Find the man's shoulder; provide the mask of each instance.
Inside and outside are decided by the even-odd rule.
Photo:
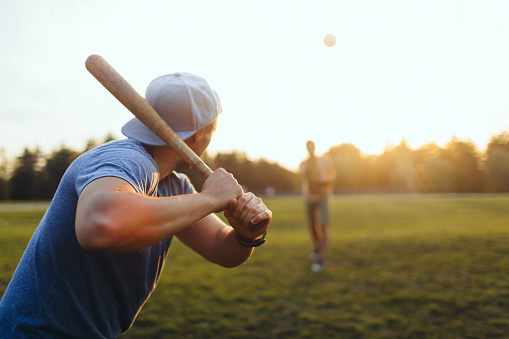
[[[129,139],[125,139],[115,140],[111,141],[98,146],[90,150],[91,151],[101,152],[102,151],[116,151],[123,150],[127,151],[144,152],[143,144],[136,140],[127,138]]]
[[[123,139],[121,140],[114,140],[98,146],[87,151],[80,156],[81,160],[86,160],[86,162],[98,163],[105,162],[109,163],[118,161],[125,162],[143,163],[148,162],[153,162],[153,160],[140,142],[132,139]]]

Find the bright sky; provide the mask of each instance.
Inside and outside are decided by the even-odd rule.
[[[10,156],[19,156],[25,147],[39,147],[46,153],[63,145],[81,151],[89,139],[103,140],[109,132],[121,139],[120,127],[133,116],[87,72],[83,64],[90,54],[101,54],[142,96],[150,80],[161,75],[176,72],[190,72],[204,77],[219,94],[223,107],[218,129],[209,148],[210,152],[240,150],[255,158],[264,157],[294,170],[306,154],[305,143],[310,139],[315,141],[319,153],[342,143],[351,143],[367,154],[380,154],[387,145],[397,145],[404,138],[413,149],[432,141],[442,146],[454,136],[475,142],[482,151],[491,137],[509,129],[509,2],[492,0],[352,1],[238,1],[73,0],[0,0],[0,146]],[[336,35],[337,44],[327,48],[322,39],[329,33]]]

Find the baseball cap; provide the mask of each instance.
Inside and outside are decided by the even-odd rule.
[[[203,78],[189,73],[174,73],[156,78],[149,84],[146,90],[145,98],[158,114],[162,117],[181,139],[185,140],[194,134],[199,130],[214,121],[222,110],[219,98],[217,94]],[[126,123],[121,130],[124,135],[148,145],[157,146],[163,146],[167,144],[162,140],[140,121],[136,117]]]

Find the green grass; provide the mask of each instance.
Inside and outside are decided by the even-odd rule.
[[[37,210],[18,210],[15,208],[6,208],[8,203],[0,203],[0,218],[0,295],[3,295],[9,281],[23,253],[34,230],[42,217],[44,212]],[[19,206],[19,204],[13,205],[11,206]]]
[[[309,270],[311,262],[307,258],[311,245],[300,197],[277,197],[264,200],[275,214],[265,245],[256,250],[249,262],[235,269],[223,269],[207,262],[178,242],[174,242],[159,284],[132,327],[122,338],[438,338],[505,338],[509,330],[509,196],[426,196],[395,195],[391,196],[344,196],[335,198],[328,267],[323,271],[314,274]],[[42,212],[8,212],[0,210],[0,293],[4,289]]]

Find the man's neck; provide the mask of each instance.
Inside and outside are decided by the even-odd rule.
[[[181,159],[169,146],[165,146],[163,147],[152,147],[152,152],[151,156],[152,156],[157,166],[160,176],[160,180],[166,177],[178,167],[179,162]]]

